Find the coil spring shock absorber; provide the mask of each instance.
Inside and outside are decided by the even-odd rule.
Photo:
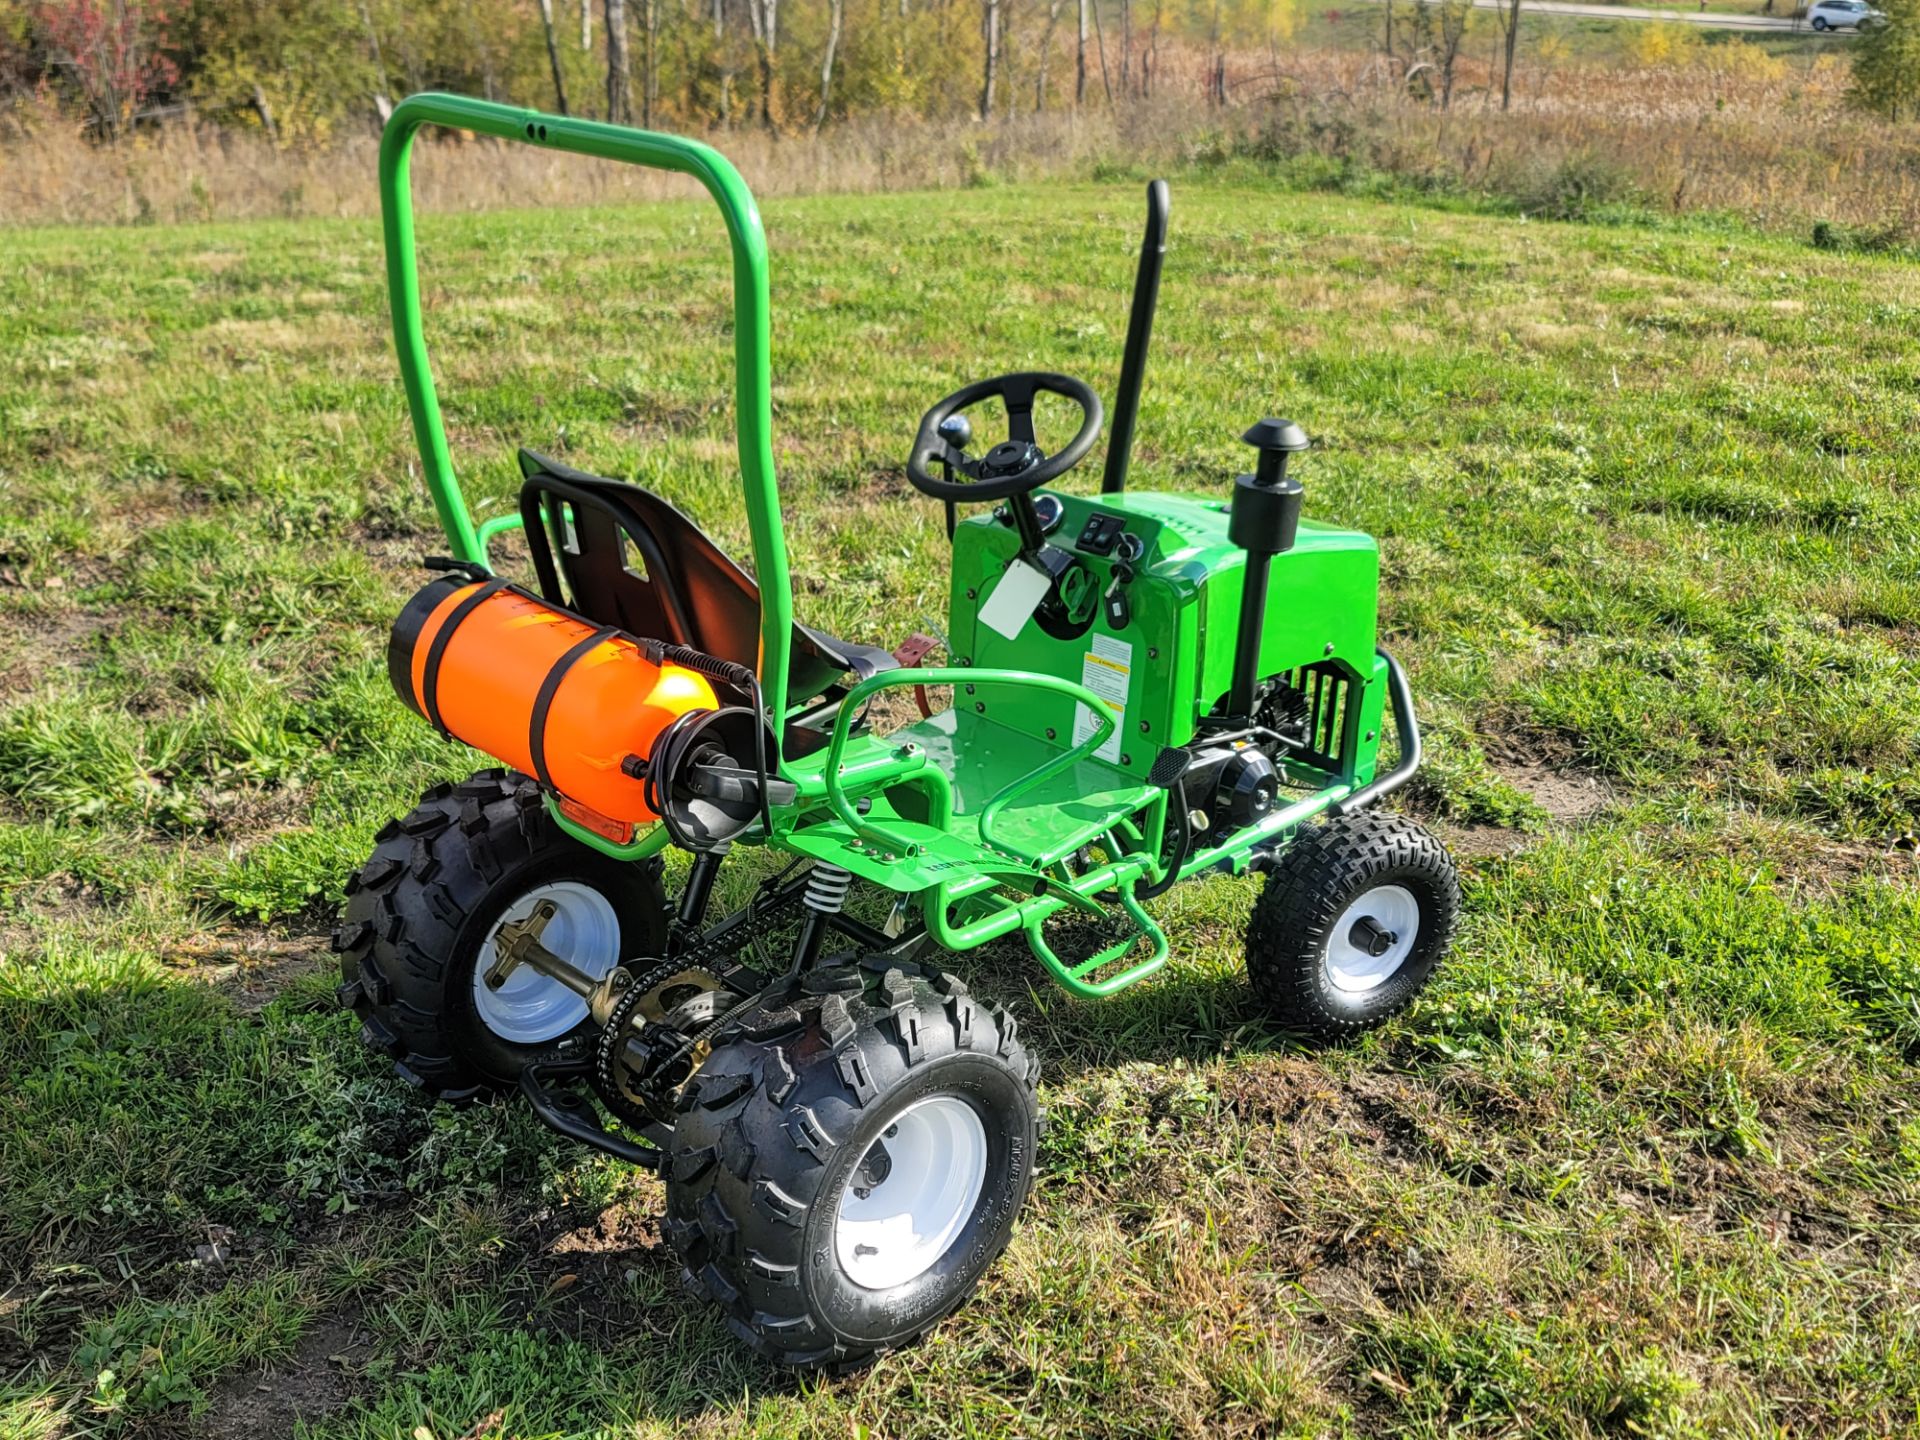
[[[842,909],[853,879],[850,871],[822,862],[815,865],[810,872],[803,903],[808,909],[828,916],[838,914]]]
[[[803,902],[806,911],[800,933],[796,940],[791,973],[796,975],[812,967],[817,961],[832,918],[840,913],[854,878],[850,871],[824,862],[817,862],[810,871]]]

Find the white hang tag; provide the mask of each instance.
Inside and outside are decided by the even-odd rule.
[[[980,621],[1007,639],[1015,639],[1044,597],[1052,583],[1050,575],[1023,559],[1016,559],[1008,568],[979,612]]]

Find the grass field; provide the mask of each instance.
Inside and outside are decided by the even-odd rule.
[[[9,234],[0,312],[0,1320],[0,1437],[114,1434],[515,1437],[606,1434],[1692,1436],[1920,1434],[1920,492],[1919,285],[1910,266],[1708,228],[1583,227],[1276,190],[1252,173],[1175,185],[1174,233],[1134,483],[1218,493],[1248,456],[1234,437],[1263,412],[1295,415],[1321,442],[1302,470],[1310,510],[1382,537],[1386,635],[1413,672],[1434,755],[1404,800],[1461,853],[1469,914],[1452,966],[1407,1017],[1350,1050],[1306,1053],[1263,1025],[1237,967],[1252,881],[1211,880],[1158,903],[1176,952],[1163,975],[1104,1007],[1067,1002],[1015,951],[968,957],[974,987],[1014,1001],[1045,1064],[1045,1174],[1014,1244],[978,1298],[922,1345],[854,1377],[804,1385],[757,1367],[680,1288],[657,1234],[658,1182],[553,1141],[516,1107],[431,1110],[363,1049],[331,1001],[330,908],[377,827],[428,785],[478,765],[400,709],[383,677],[384,627],[440,540],[417,479],[386,333],[377,224],[364,221]],[[772,204],[778,446],[803,617],[884,644],[939,617],[946,545],[937,512],[898,473],[920,409],[967,378],[1028,366],[1074,371],[1112,393],[1140,201],[1135,183]],[[724,244],[703,208],[428,218],[423,233],[441,385],[470,492],[505,505],[520,442],[665,490],[744,554],[731,468]]]

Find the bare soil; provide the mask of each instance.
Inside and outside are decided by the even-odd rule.
[[[169,964],[188,967],[188,978],[211,985],[226,995],[243,1015],[256,1014],[300,976],[333,966],[327,935],[315,933],[285,935],[249,930],[224,930],[208,935],[195,937],[172,948],[164,957]]]
[[[333,1317],[320,1319],[304,1333],[292,1355],[266,1373],[244,1374],[217,1392],[194,1433],[208,1440],[279,1440],[292,1433],[295,1420],[315,1421],[344,1407],[361,1388],[356,1375],[369,1347],[352,1317]]]

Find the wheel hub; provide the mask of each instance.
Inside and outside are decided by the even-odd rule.
[[[541,946],[593,981],[604,980],[618,965],[621,935],[619,919],[610,900],[600,890],[581,882],[568,880],[534,887],[506,906],[481,945],[473,971],[473,1007],[483,1024],[502,1039],[519,1044],[542,1044],[565,1035],[589,1016],[589,1003],[561,982],[528,965],[499,966],[505,953],[539,916],[535,937]]]
[[[1352,900],[1331,926],[1324,961],[1328,981],[1338,990],[1358,994],[1373,991],[1391,980],[1408,958],[1417,940],[1421,920],[1419,902],[1410,890],[1398,884],[1386,884],[1367,889]]]
[[[931,1270],[957,1242],[980,1201],[988,1166],[987,1133],[979,1113],[970,1102],[956,1095],[935,1095],[908,1106],[860,1158],[841,1201],[834,1231],[835,1253],[842,1270],[853,1283],[867,1290],[891,1290]]]
[[[853,1188],[854,1195],[860,1199],[870,1198],[872,1190],[885,1183],[892,1171],[892,1158],[881,1143],[876,1142],[863,1160],[859,1168]]]
[[[1354,924],[1349,934],[1349,942],[1370,957],[1384,956],[1396,943],[1397,937],[1392,931],[1384,929],[1369,915],[1363,915]]]

